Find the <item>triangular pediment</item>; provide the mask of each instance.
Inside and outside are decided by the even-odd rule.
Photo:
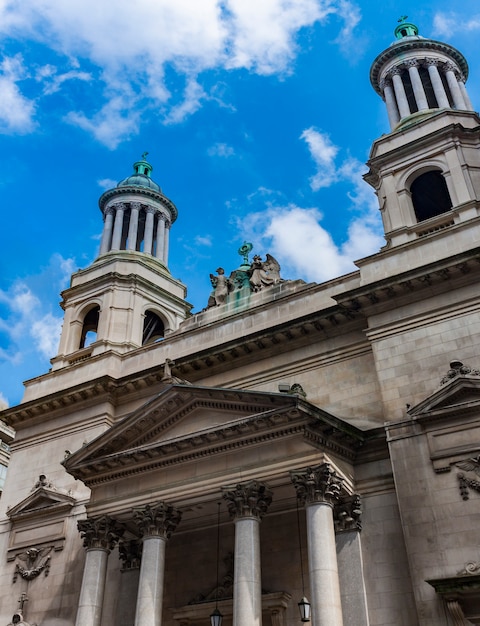
[[[480,411],[480,377],[466,375],[455,378],[445,384],[439,389],[408,411],[410,417],[418,418],[430,416],[431,417],[446,417],[461,411],[463,415],[467,412]]]
[[[13,521],[37,515],[54,514],[67,510],[74,506],[75,500],[72,496],[44,486],[40,486],[19,503],[12,507],[7,512],[7,516]]]
[[[107,480],[128,471],[134,466],[136,471],[145,471],[151,468],[183,462],[251,445],[270,444],[276,436],[292,436],[297,432],[302,436],[307,425],[312,423],[336,433],[333,437],[344,434],[345,447],[350,446],[355,438],[361,439],[361,433],[343,422],[294,395],[179,385],[172,385],[114,425],[107,431],[65,460],[64,464],[68,472],[90,485],[103,477]],[[315,435],[309,434],[314,446]]]

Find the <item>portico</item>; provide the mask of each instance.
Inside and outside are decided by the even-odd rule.
[[[118,541],[123,546],[135,541],[143,545],[136,595],[135,626],[203,624],[199,616],[219,598],[223,604],[224,624],[236,626],[284,626],[298,622],[297,604],[301,597],[300,563],[295,526],[296,500],[306,505],[306,516],[302,513],[302,533],[306,532],[313,625],[318,626],[343,626],[339,577],[335,553],[335,507],[351,498],[352,485],[337,466],[348,467],[348,458],[362,441],[361,434],[349,432],[348,443],[340,421],[294,396],[172,385],[165,388],[147,410],[137,410],[64,462],[68,471],[85,482],[93,491],[87,519],[78,523],[83,538],[87,527],[93,537],[96,527],[109,537],[108,547],[100,537],[88,542],[84,571],[83,598],[76,623],[85,626],[100,626],[104,587],[95,584],[95,595],[91,593],[92,581],[105,580],[105,573],[122,565],[109,553]],[[217,502],[223,501],[221,519],[221,585],[215,587],[215,557],[212,540],[215,529],[215,511]],[[334,422],[339,433],[320,449],[310,443]],[[251,462],[239,469],[236,448],[251,457]],[[294,452],[288,462],[279,461],[286,446]],[[114,507],[105,495],[114,489],[118,495]],[[169,466],[175,465],[178,478],[172,482]],[[317,554],[320,548],[326,557],[319,566]],[[324,596],[326,583],[335,593]],[[315,496],[319,489],[323,490],[324,500]]]

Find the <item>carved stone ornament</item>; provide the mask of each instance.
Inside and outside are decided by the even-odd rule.
[[[45,577],[48,576],[50,565],[50,553],[54,546],[48,546],[43,548],[31,547],[21,553],[17,554],[15,558],[19,560],[16,564],[12,582],[15,583],[19,575],[23,580],[31,581],[43,572]]]
[[[314,468],[307,468],[290,472],[292,482],[296,490],[298,500],[303,504],[307,503],[324,502],[333,505],[340,502],[340,493],[343,482],[342,478],[337,475],[330,464],[324,463]]]
[[[150,505],[150,504],[134,509],[134,518],[140,531],[144,537],[149,536],[158,536],[168,540],[182,518],[181,512],[165,502],[160,502]]]
[[[132,570],[139,569],[141,562],[143,543],[135,539],[129,540],[121,540],[119,543],[119,557],[122,562],[121,572]]]
[[[34,623],[30,624],[24,620],[23,615],[21,610],[19,610],[14,613],[12,620],[7,626],[38,626]]]
[[[476,562],[468,562],[465,566],[463,570],[459,571],[457,575],[461,576],[464,575],[476,575],[480,574],[480,563]]]
[[[87,549],[103,549],[109,551],[113,549],[125,530],[124,526],[112,518],[105,515],[106,516],[93,517],[78,521],[77,526],[83,540],[83,546]]]
[[[334,518],[335,532],[346,532],[354,530],[360,531],[362,529],[361,520],[361,499],[359,495],[355,494],[354,495],[341,499],[341,501],[334,506]]]
[[[442,378],[441,383],[443,385],[455,378],[460,376],[469,375],[480,376],[480,370],[473,369],[469,366],[465,365],[459,360],[453,360],[450,364],[450,368],[446,375]]]
[[[466,476],[463,472],[459,472],[457,476],[459,483],[460,494],[463,500],[469,500],[469,489],[473,489],[476,491],[480,492],[480,481]],[[478,476],[480,476],[480,454],[479,456],[471,458],[455,463],[455,466],[465,471],[472,471]]]
[[[222,488],[223,496],[227,503],[229,513],[232,519],[247,517],[254,517],[260,519],[265,515],[272,500],[272,492],[266,484],[255,480],[252,480],[232,487],[228,487]]]
[[[200,603],[226,599],[233,597],[234,569],[234,556],[232,552],[229,552],[223,560],[227,571],[225,575],[216,587],[215,587],[205,594],[200,593],[187,604],[192,605]]]
[[[246,288],[253,292],[257,292],[269,287],[279,284],[282,280],[280,274],[280,265],[276,259],[270,254],[266,254],[266,258],[263,262],[259,255],[255,255],[251,263],[248,258],[249,254],[252,249],[252,244],[245,242],[238,252],[242,258],[242,264],[227,277],[224,270],[221,266],[216,270],[217,276],[210,274],[210,279],[213,289],[206,308],[223,305],[229,300],[229,296],[235,292]]]

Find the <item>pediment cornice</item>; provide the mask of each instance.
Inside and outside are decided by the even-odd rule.
[[[364,440],[364,435],[358,430],[295,396],[175,385],[155,399],[122,420],[108,431],[64,461],[67,471],[90,486],[161,468],[194,461],[214,455],[230,453],[249,446],[270,445],[280,438],[300,437],[313,446],[332,451],[351,461]],[[223,411],[225,420],[210,427],[205,425],[173,437],[169,435],[169,430],[184,420],[194,420],[198,408],[214,411]]]

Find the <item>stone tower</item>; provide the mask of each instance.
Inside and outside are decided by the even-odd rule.
[[[92,265],[72,275],[70,288],[64,291],[62,304],[65,314],[58,356],[52,360],[54,370],[105,352],[123,353],[161,339],[176,329],[186,317],[191,307],[185,300],[186,286],[172,277],[168,269],[168,249],[170,228],[178,214],[174,203],[163,194],[159,185],[151,179],[152,166],[147,162],[146,153],[134,165],[134,172],[100,197],[99,204],[104,220],[104,224],[99,255]]]
[[[371,67],[370,78],[373,87],[386,103],[391,132],[374,141],[368,165],[371,171],[364,177],[377,191],[387,244],[386,249],[410,244],[418,251],[410,256],[410,262],[418,262],[459,253],[471,246],[471,228],[465,235],[465,226],[478,215],[478,205],[480,198],[480,157],[478,146],[480,118],[473,110],[465,85],[468,74],[468,65],[462,54],[449,44],[421,37],[416,26],[402,21],[395,30],[396,40],[375,59]],[[442,253],[438,243],[444,231],[450,231],[457,230],[457,237],[449,237]]]

